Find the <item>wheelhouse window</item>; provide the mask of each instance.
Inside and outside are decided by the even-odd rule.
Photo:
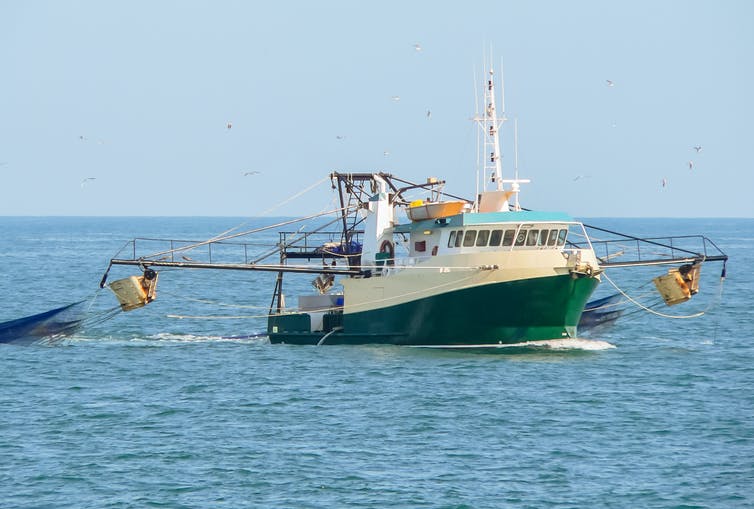
[[[489,244],[489,246],[494,247],[499,246],[501,242],[503,233],[503,230],[493,230],[490,235]]]
[[[548,248],[549,247],[555,246],[558,238],[558,230],[556,229],[552,229],[554,230],[550,230],[548,239],[547,244]]]
[[[537,244],[539,246],[546,246],[547,244],[547,240],[549,232],[549,230],[544,229],[540,231],[540,233]]]
[[[527,233],[526,231],[519,231],[518,235],[516,237],[515,242],[515,246],[522,246],[524,245],[526,241]]]
[[[464,237],[463,242],[463,246],[466,247],[473,247],[475,243],[477,232],[476,230],[467,230]]]
[[[476,246],[479,247],[486,247],[490,236],[490,231],[488,230],[480,230],[478,233],[476,241]]]
[[[502,245],[507,247],[513,245],[513,243],[515,235],[515,230],[506,230],[503,239]]]
[[[559,232],[557,244],[559,246],[563,246],[565,243],[568,231],[566,230],[568,229],[561,229]]]
[[[560,247],[565,244],[569,229],[563,228],[527,229],[526,225],[518,229],[470,230],[454,230],[449,232],[447,246],[451,248],[456,247],[496,247],[500,246],[507,247]],[[416,250],[420,251],[422,246],[416,244]]]
[[[527,237],[526,244],[528,246],[536,246],[539,235],[539,230],[530,230]]]

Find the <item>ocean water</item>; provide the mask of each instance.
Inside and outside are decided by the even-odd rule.
[[[725,284],[720,287],[720,264],[704,265],[701,293],[690,302],[673,308],[654,308],[674,319],[631,308],[615,325],[595,330],[578,341],[487,354],[392,347],[305,347],[268,344],[264,339],[233,339],[263,330],[275,275],[161,271],[157,300],[145,308],[119,315],[55,345],[0,346],[0,508],[206,508],[210,507],[309,508],[723,508],[754,507],[754,318],[750,299],[754,284],[754,219],[594,219],[587,222],[644,236],[706,234],[730,256]],[[243,221],[235,218],[0,218],[0,322],[96,296],[92,310],[114,305],[114,297],[96,289],[109,260],[132,236],[205,239]],[[624,291],[643,300],[648,280],[663,271],[633,274],[617,268],[608,275]],[[286,286],[288,295],[311,289],[305,281]],[[130,273],[121,267],[111,273],[111,280]],[[598,292],[612,292],[605,282]],[[699,318],[680,318],[704,311]]]

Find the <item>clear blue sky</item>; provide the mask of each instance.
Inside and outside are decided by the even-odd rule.
[[[468,119],[474,114],[474,67],[479,72],[485,47],[504,59],[507,115],[519,121],[519,170],[532,181],[521,193],[522,206],[545,210],[562,210],[577,216],[754,216],[752,150],[754,31],[754,1],[473,1],[452,3],[408,1],[350,2],[30,1],[0,0],[0,215],[258,215],[337,169],[357,171],[384,170],[417,181],[431,175],[446,178],[448,191],[473,197],[476,166],[476,128]],[[332,198],[325,185],[274,211],[274,215],[295,215],[324,209]],[[512,170],[512,121],[505,125],[504,172]]]

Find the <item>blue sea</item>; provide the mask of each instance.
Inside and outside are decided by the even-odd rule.
[[[754,322],[751,300],[754,282],[754,219],[591,219],[587,222],[641,236],[705,234],[730,256],[724,286],[720,286],[720,263],[704,264],[701,293],[679,307],[653,308],[665,317],[632,306],[616,324],[591,331],[579,342],[488,354],[378,346],[276,346],[250,335],[264,330],[275,274],[161,270],[156,302],[88,328],[59,343],[25,346],[0,343],[0,507],[5,508],[596,508],[754,508]],[[0,217],[0,323],[84,299],[93,311],[117,305],[113,295],[97,288],[109,261],[133,236],[204,239],[236,226],[251,228],[272,220],[228,218],[146,218]],[[651,279],[665,269],[611,269],[609,276],[622,290],[642,302]],[[306,279],[285,284],[290,306],[296,294],[313,290]],[[136,273],[116,266],[109,280]],[[598,296],[616,291],[605,281]],[[264,241],[277,242],[276,234],[265,233]]]

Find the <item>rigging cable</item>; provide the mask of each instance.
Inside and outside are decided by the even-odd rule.
[[[313,215],[302,218],[298,218],[246,231],[220,237],[216,237],[189,245],[175,248],[140,257],[146,261],[156,257],[190,250],[202,246],[222,241],[268,230],[295,223],[304,221],[339,211],[345,209],[337,209],[322,213],[318,213]]]
[[[722,295],[722,293],[724,278],[720,280],[719,290],[717,298],[710,303],[707,308],[697,313],[689,315],[670,315],[656,311],[644,305],[632,298],[620,288],[603,272],[602,275],[618,292],[630,302],[634,304],[643,310],[660,317],[674,319],[687,319],[700,317],[707,313],[719,300]]]
[[[297,198],[318,186],[329,179],[329,177],[325,177],[292,196],[286,199],[274,206],[261,213],[256,217],[261,217],[281,206]],[[251,221],[247,220],[216,235],[210,239],[212,241],[223,240],[224,236],[236,230],[249,223]]]

